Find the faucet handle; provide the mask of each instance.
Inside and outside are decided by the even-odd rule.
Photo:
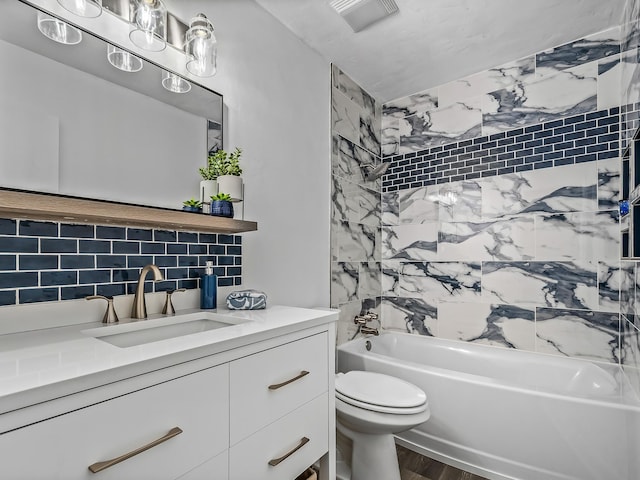
[[[369,322],[373,320],[377,320],[379,315],[373,312],[369,311],[367,313],[363,314],[356,315],[354,318],[354,323],[358,325],[365,325]]]
[[[108,297],[100,295],[93,295],[91,296],[87,296],[85,300],[90,300],[101,299],[107,301],[107,309],[102,320],[102,323],[116,323],[120,321],[115,310],[113,303],[113,297]]]
[[[171,315],[175,314],[175,309],[172,302],[172,294],[178,292],[183,292],[187,290],[184,288],[178,288],[180,289],[166,291],[166,298],[164,306],[162,312],[162,314]]]

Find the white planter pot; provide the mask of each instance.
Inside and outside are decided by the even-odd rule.
[[[200,201],[203,202],[207,202],[207,203],[211,202],[211,196],[218,194],[218,188],[216,180],[202,180],[200,183]]]
[[[228,175],[224,175],[217,178],[218,188],[218,193],[224,193],[230,195],[232,202],[243,201],[243,185],[242,178],[238,176]]]

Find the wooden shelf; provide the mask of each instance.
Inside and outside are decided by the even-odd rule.
[[[9,218],[18,218],[61,221],[73,223],[86,223],[106,225],[116,225],[218,233],[239,233],[257,230],[257,222],[239,220],[161,208],[125,204],[114,202],[21,191],[4,190],[0,189],[0,215]]]

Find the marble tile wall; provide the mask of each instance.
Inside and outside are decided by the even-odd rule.
[[[153,262],[162,270],[165,280],[158,282],[146,281],[145,291],[160,291],[197,288],[206,261],[213,261],[219,286],[241,285],[242,281],[242,236],[121,227],[7,219],[0,218],[0,305],[9,305],[83,298],[90,295],[116,296],[133,293],[142,267]]]
[[[334,202],[332,305],[343,307],[343,341],[353,334],[347,324],[354,315],[371,308],[381,313],[382,328],[622,364],[640,393],[640,325],[635,312],[636,296],[640,305],[640,271],[635,261],[620,262],[618,233],[619,153],[640,123],[639,3],[629,0],[624,25],[386,104],[381,118],[380,155],[393,164],[382,185],[381,211],[374,212],[376,186],[364,182],[363,163],[379,161],[375,150],[360,137],[368,131],[360,117],[368,101],[348,79],[339,88],[334,80],[334,89],[350,99],[334,98],[334,147],[333,152]]]
[[[380,131],[381,105],[362,89],[347,75],[334,65],[332,69],[332,165],[331,282],[331,306],[342,309],[338,327],[338,342],[342,343],[355,334],[354,316],[367,311],[379,311],[382,272],[380,240],[381,224],[381,180],[369,181],[365,178],[371,167],[380,164]]]
[[[620,264],[619,223],[617,208],[620,186],[620,140],[631,136],[638,122],[640,88],[634,77],[637,58],[636,25],[610,29],[383,105],[381,154],[392,166],[383,180],[382,211],[382,328],[499,346],[615,363],[640,356],[633,322],[620,323],[621,304],[635,305],[636,266]]]
[[[451,143],[512,130],[577,115],[621,106],[620,81],[633,73],[625,71],[623,59],[630,56],[630,43],[621,42],[622,28],[616,27],[479,73],[384,104],[382,120],[382,154],[388,156],[416,152]],[[629,98],[627,104],[640,101]],[[621,44],[627,49],[621,54]]]
[[[620,361],[619,334],[619,290],[621,279],[619,253],[619,232],[617,204],[610,201],[619,190],[618,157],[594,161],[408,189],[383,193],[382,236],[382,328],[505,347],[612,362]],[[608,172],[607,182],[602,182],[603,172]]]

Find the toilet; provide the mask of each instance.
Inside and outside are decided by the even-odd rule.
[[[408,430],[428,420],[430,412],[425,393],[420,388],[406,381],[387,375],[373,372],[351,371],[347,373],[338,373],[335,378],[337,430],[353,442],[351,461],[351,480],[400,480],[400,475],[395,446],[394,434]]]

